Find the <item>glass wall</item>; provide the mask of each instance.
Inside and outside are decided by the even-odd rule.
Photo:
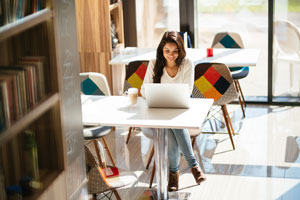
[[[268,55],[268,0],[209,0],[211,1],[203,0],[196,0],[196,12],[195,16],[197,33],[195,35],[196,47],[201,48],[206,48],[211,46],[216,33],[221,32],[236,32],[241,36],[245,48],[253,48],[260,49],[260,56],[256,66],[250,67],[249,75],[245,78],[241,79],[240,82],[246,100],[250,100],[254,99],[259,101],[258,96],[267,96],[268,85],[267,81],[268,73],[268,61],[267,63]]]
[[[179,31],[179,0],[136,0],[136,13],[137,35],[137,39],[138,47],[143,48],[141,47],[148,48],[157,48],[158,44],[160,41],[162,36],[165,31],[170,30]]]
[[[299,102],[300,90],[300,28],[300,0],[275,0],[274,3],[274,30],[273,57],[273,96],[275,97],[272,101],[290,101]]]

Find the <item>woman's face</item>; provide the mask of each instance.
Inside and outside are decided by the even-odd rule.
[[[163,54],[164,58],[168,61],[166,62],[175,62],[179,55],[179,51],[177,46],[176,43],[166,43],[164,47],[163,48]]]

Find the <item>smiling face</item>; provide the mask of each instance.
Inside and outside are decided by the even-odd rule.
[[[178,58],[179,52],[178,48],[176,44],[177,43],[166,43],[164,47],[163,48],[163,55],[164,57],[167,61],[167,63],[175,63],[176,59]]]

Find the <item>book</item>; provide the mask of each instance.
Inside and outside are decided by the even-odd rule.
[[[1,200],[5,200],[6,198],[6,194],[4,180],[4,173],[2,168],[1,159],[0,161],[0,198]]]
[[[38,99],[44,98],[46,94],[45,81],[45,69],[44,69],[46,66],[46,57],[40,56],[23,56],[25,57],[21,57],[16,64],[24,66],[29,65],[35,68],[36,83],[37,87]]]
[[[8,127],[10,126],[10,121],[9,104],[7,88],[7,84],[6,80],[0,80],[0,119],[0,131],[2,131]]]
[[[117,167],[108,166],[105,168],[101,168],[101,169],[103,172],[106,178],[110,177],[119,176],[119,171]]]
[[[0,3],[0,26],[4,25],[5,20],[4,9],[4,1],[1,0]]]
[[[45,8],[46,6],[46,1],[42,0],[0,0],[0,26],[11,23],[26,16],[41,10]]]
[[[27,98],[25,102],[24,102],[24,98],[26,98],[21,95],[24,94],[23,88],[27,89],[28,85],[25,81],[26,77],[26,70],[21,67],[7,66],[0,66],[0,71],[2,76],[11,76],[13,79],[13,83],[10,91],[12,92],[12,97],[10,101],[13,108],[11,110],[11,114],[13,115],[13,119],[16,120],[20,118],[26,111],[28,107],[32,107],[33,105],[33,99],[27,96]],[[28,104],[28,100],[30,104],[26,105],[24,103],[27,102]],[[29,92],[25,93],[28,94],[28,93]]]
[[[11,123],[15,121],[16,119],[16,114],[15,109],[16,105],[15,104],[15,100],[14,96],[16,95],[14,90],[14,86],[15,80],[14,74],[1,74],[0,77],[0,81],[2,82],[1,86],[2,90],[3,102],[2,102],[4,106],[4,111],[6,116],[9,117],[9,123]]]
[[[33,178],[33,181],[39,182],[40,178],[39,173],[38,161],[37,148],[37,143],[35,137],[34,132],[30,130],[25,130],[24,135],[24,157],[25,175]]]
[[[11,17],[12,15],[10,3],[12,3],[8,0],[3,0],[2,3],[3,10],[4,20],[3,25],[4,23],[4,25],[12,22],[12,17]]]
[[[3,100],[1,99],[3,99],[2,95],[3,97],[2,92],[2,87],[0,82],[0,133],[7,127],[6,122],[7,118],[6,120],[5,114]]]

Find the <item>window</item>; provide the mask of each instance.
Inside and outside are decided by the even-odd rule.
[[[165,31],[170,30],[179,31],[179,0],[137,0],[136,3],[136,13],[137,35],[137,41],[138,47],[149,48],[157,48],[162,36]]]
[[[245,78],[241,79],[240,82],[246,100],[250,100],[262,96],[266,97],[268,89],[267,75],[268,71],[268,11],[267,13],[268,5],[268,0],[214,0],[210,1],[204,0],[197,0],[196,7],[197,7],[195,17],[197,33],[195,33],[196,38],[195,39],[197,48],[204,48],[211,47],[215,34],[219,32],[236,32],[241,36],[245,48],[255,48],[261,50],[259,59],[256,66],[250,67],[249,75]]]
[[[273,91],[274,101],[288,101],[299,102],[300,90],[300,0],[275,0],[274,3],[274,28],[273,57]]]

